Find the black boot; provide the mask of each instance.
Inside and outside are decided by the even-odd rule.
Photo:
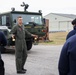
[[[27,73],[25,71],[21,70],[22,71],[17,71],[18,74],[22,74]]]
[[[27,69],[22,68],[23,71],[27,71]]]

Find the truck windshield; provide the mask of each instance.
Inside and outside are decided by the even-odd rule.
[[[42,25],[43,24],[42,21],[42,16],[41,15],[37,15],[27,14],[12,14],[13,20],[13,21],[16,20],[17,22],[17,17],[20,16],[23,18],[23,24],[26,25],[30,23],[31,22],[36,23],[38,25]]]

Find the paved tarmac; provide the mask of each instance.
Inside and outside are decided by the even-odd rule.
[[[58,62],[60,54],[60,53],[62,46],[62,45],[55,46],[47,45],[33,45],[32,49],[28,52],[28,56],[25,66],[24,66],[27,70],[28,71],[24,74],[18,74],[21,75],[58,75]],[[4,60],[5,64],[5,75],[19,75],[16,73],[15,60],[15,55],[14,51],[10,51],[9,53],[2,54],[2,59]]]

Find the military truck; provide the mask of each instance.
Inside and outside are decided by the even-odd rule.
[[[40,12],[29,12],[26,10],[28,5],[24,3],[22,3],[24,4],[20,6],[24,6],[24,11],[15,11],[15,8],[12,8],[12,11],[11,11],[4,13],[0,14],[0,30],[3,31],[8,41],[8,42],[7,46],[11,47],[9,46],[14,46],[15,45],[15,41],[12,40],[10,32],[14,24],[15,26],[17,23],[17,17],[20,16],[23,18],[23,23],[25,27],[25,29],[28,29],[26,30],[30,32],[30,33],[38,35],[38,38],[29,37],[29,39],[27,35],[26,39],[25,37],[27,45],[27,49],[30,50],[32,48],[32,44],[34,44],[31,42],[35,42],[42,38],[46,35],[46,31],[45,20],[42,16],[42,14],[40,10],[38,11]]]

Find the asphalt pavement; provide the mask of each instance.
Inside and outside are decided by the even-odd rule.
[[[58,62],[61,50],[62,46],[62,45],[55,46],[47,45],[33,45],[32,49],[29,51],[28,52],[28,57],[24,67],[25,69],[26,67],[27,71],[25,74],[20,74],[23,75],[58,75]],[[5,66],[5,75],[18,75],[16,72],[15,59],[15,55],[14,50],[12,51],[10,50],[6,53],[2,54],[2,59],[4,60]]]

